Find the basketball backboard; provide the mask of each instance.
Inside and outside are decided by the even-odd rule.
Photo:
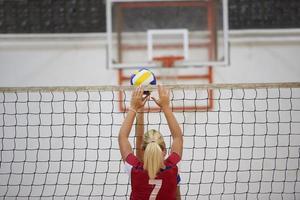
[[[108,62],[109,68],[122,69],[126,68],[155,67],[162,67],[161,58],[170,57],[180,58],[175,61],[173,67],[226,66],[229,60],[228,47],[228,9],[227,0],[146,0],[107,0],[107,29],[108,51]]]

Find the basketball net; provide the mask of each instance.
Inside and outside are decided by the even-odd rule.
[[[160,80],[161,83],[164,84],[168,85],[169,84],[178,84],[178,68],[177,70],[174,66],[175,62],[179,60],[183,60],[185,58],[182,56],[165,56],[161,57],[155,57],[154,60],[155,61],[161,62],[161,66],[158,70],[158,76]]]

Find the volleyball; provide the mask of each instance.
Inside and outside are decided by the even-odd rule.
[[[141,86],[139,85],[145,86],[152,85],[156,85],[156,78],[154,74],[154,73],[149,70],[145,68],[141,68],[143,69],[137,70],[131,75],[130,81],[131,85],[136,86]]]

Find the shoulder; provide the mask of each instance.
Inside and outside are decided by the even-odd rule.
[[[125,161],[127,163],[133,167],[137,167],[142,166],[142,162],[132,153],[129,153],[126,158]]]
[[[165,161],[165,165],[169,166],[170,165],[176,165],[180,162],[181,158],[177,153],[173,152],[172,152]]]
[[[136,171],[136,169],[143,169],[143,164],[133,153],[129,153],[131,154],[128,154],[124,162],[124,169],[126,173],[130,176],[131,176],[132,171]]]

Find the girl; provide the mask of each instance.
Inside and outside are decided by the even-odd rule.
[[[177,164],[181,159],[183,147],[183,141],[182,132],[178,123],[169,105],[170,102],[169,97],[169,90],[161,86],[158,86],[159,98],[160,99],[152,98],[157,105],[162,109],[167,120],[168,124],[173,140],[171,147],[171,153],[165,161],[164,158],[166,154],[165,143],[162,135],[157,130],[151,130],[145,133],[142,141],[140,140],[142,144],[142,149],[137,151],[138,157],[133,154],[131,146],[128,139],[137,111],[143,108],[146,102],[149,98],[148,96],[143,97],[143,90],[140,86],[134,90],[132,94],[131,102],[129,111],[126,116],[119,132],[119,144],[120,150],[123,160],[131,166],[131,183],[132,191],[130,199],[135,200],[146,200],[150,199],[165,200],[176,200],[176,195],[178,180],[178,171]]]

